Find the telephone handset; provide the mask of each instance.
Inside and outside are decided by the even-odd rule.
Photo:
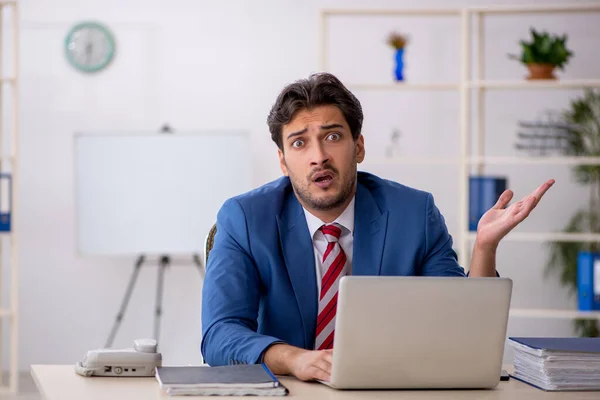
[[[157,344],[156,340],[150,339],[138,339],[134,341],[133,348],[119,349],[108,348],[92,350],[88,351],[83,361],[79,362],[75,365],[75,370],[77,374],[85,376],[135,377],[146,377],[155,375],[155,368],[161,365],[162,361],[162,355],[157,352]]]

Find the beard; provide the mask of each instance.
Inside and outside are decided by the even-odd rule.
[[[341,206],[352,196],[356,180],[357,168],[356,162],[353,162],[348,174],[343,176],[339,174],[339,171],[334,167],[329,165],[313,170],[306,178],[300,178],[295,175],[288,169],[289,178],[295,193],[302,202],[312,209],[322,211],[328,211]],[[319,196],[315,196],[310,192],[310,187],[313,183],[312,178],[313,174],[322,171],[329,171],[333,173],[334,178],[339,180],[340,185],[340,189],[336,192],[330,194],[326,192]]]

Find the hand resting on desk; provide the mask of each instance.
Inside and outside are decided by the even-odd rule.
[[[264,362],[274,374],[281,375],[286,375],[290,374],[303,381],[318,380],[329,381],[330,378],[333,350],[313,351],[307,350],[284,344],[275,344],[268,349],[264,355]]]

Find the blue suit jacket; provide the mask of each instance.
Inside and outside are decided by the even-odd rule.
[[[226,201],[218,214],[215,241],[208,262],[202,297],[202,353],[206,362],[213,366],[234,363],[260,363],[264,351],[275,342],[283,342],[302,348],[313,349],[318,306],[315,265],[313,246],[303,210],[294,193],[288,178],[284,177],[249,192]],[[352,275],[395,275],[464,276],[464,269],[459,266],[444,219],[435,204],[431,194],[417,190],[359,171],[355,201],[355,216]]]

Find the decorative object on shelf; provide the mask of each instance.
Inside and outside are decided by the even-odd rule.
[[[480,218],[490,209],[495,205],[501,194],[507,189],[507,179],[504,177],[482,176],[471,176],[469,179],[469,230],[476,232]]]
[[[549,110],[544,110],[540,116],[528,121],[521,121],[518,123],[519,129],[517,136],[518,141],[514,144],[517,150],[527,152],[529,156],[546,156],[554,154],[562,154],[569,145],[569,135],[567,130],[572,128],[572,124],[566,123],[561,115],[555,111]]]
[[[388,36],[387,43],[395,49],[395,79],[398,81],[404,81],[404,50],[408,42],[408,36],[393,32]]]
[[[577,280],[578,302],[578,307],[580,311],[595,311],[600,310],[600,253],[589,252],[585,251],[578,252],[577,269]]]
[[[0,232],[11,232],[12,210],[12,174],[2,173],[0,176]]]
[[[562,36],[551,35],[547,32],[538,32],[533,28],[530,29],[532,37],[530,43],[523,40],[519,42],[523,51],[520,56],[509,54],[509,58],[515,59],[520,61],[528,67],[530,75],[526,78],[530,80],[545,79],[557,79],[553,72],[556,67],[564,71],[564,67],[568,62],[569,58],[573,56],[573,52],[567,48],[566,44],[567,38],[566,34]]]
[[[399,131],[396,127],[395,130],[394,128],[390,137],[390,143],[387,147],[385,152],[386,156],[386,157],[391,158],[398,157],[400,151],[399,146],[399,142],[401,134],[400,129]]]
[[[583,95],[575,98],[571,102],[569,107],[563,113],[564,122],[569,126],[566,130],[568,135],[567,146],[562,149],[564,155],[596,157],[600,156],[600,90],[586,89]],[[561,284],[567,288],[569,294],[574,295],[578,290],[578,264],[579,254],[586,252],[600,255],[600,242],[562,242],[548,242],[550,252],[546,267],[546,274],[557,273],[560,278]],[[585,232],[600,233],[600,165],[580,165],[572,168],[576,181],[589,187],[590,193],[588,207],[581,209],[576,212],[562,231],[570,233],[580,233]],[[581,336],[596,337],[600,336],[600,331],[596,319],[579,319],[574,321],[576,333]]]
[[[100,71],[107,67],[114,58],[115,50],[115,40],[113,35],[107,27],[97,22],[83,22],[74,26],[68,33],[64,42],[66,58],[73,67],[82,72],[88,73],[92,73]]]

